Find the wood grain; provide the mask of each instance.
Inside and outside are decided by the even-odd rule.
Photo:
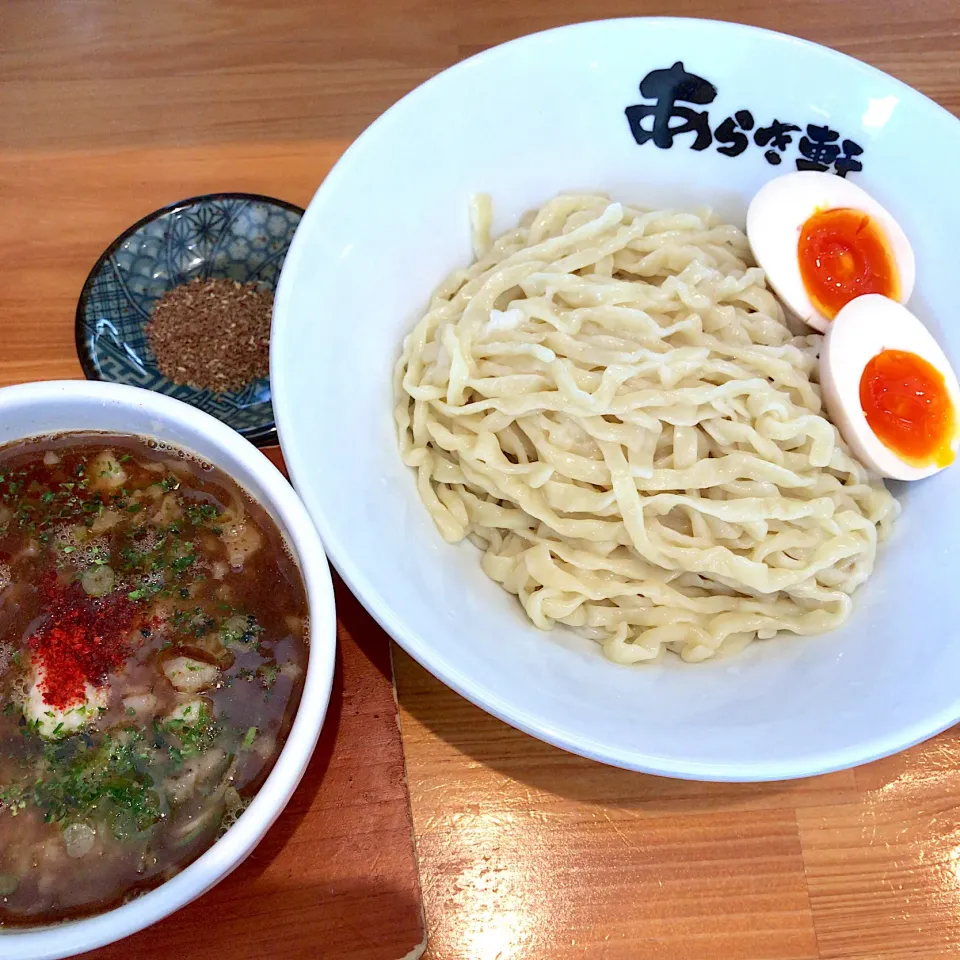
[[[630,960],[634,958],[750,960],[923,960],[960,953],[960,733],[955,729],[905,753],[853,771],[786,783],[750,785],[693,783],[628,773],[574,757],[517,732],[465,701],[401,653],[395,656],[406,754],[430,939],[427,957],[437,960]]]
[[[526,0],[448,0],[291,0],[281,5],[254,0],[148,3],[143,0],[0,0],[0,265],[0,383],[78,374],[72,339],[73,304],[95,255],[124,227],[157,205],[215,188],[253,190],[304,203],[345,146],[381,111],[422,80],[460,58],[517,35],[573,21],[624,15],[686,15],[754,23],[824,43],[877,65],[960,113],[960,5],[954,0],[780,0]],[[508,728],[449,691],[401,653],[395,662],[432,960],[633,960],[639,958],[919,960],[960,955],[960,744],[955,730],[895,758],[852,771],[786,784],[735,786],[686,783],[630,774],[571,757]],[[307,821],[292,819],[287,849],[252,878],[299,900],[308,882],[290,874],[290,863],[315,864]],[[228,938],[214,956],[299,956],[304,944],[257,935],[248,943]],[[179,929],[178,920],[222,915],[229,927],[237,909],[226,886],[156,931]],[[386,900],[400,901],[392,868],[381,861],[368,869]],[[365,906],[345,893],[365,886],[359,871],[341,886],[351,919],[365,930]],[[285,910],[279,920],[258,914],[258,927],[299,929],[300,917]],[[333,946],[315,949],[314,956],[351,956]],[[330,933],[307,925],[306,943]],[[338,784],[345,802],[355,794],[349,780]],[[199,955],[197,940],[182,955]]]
[[[588,0],[474,0],[473,4],[451,0],[293,0],[272,4],[256,0],[169,0],[153,4],[140,0],[5,0],[0,5],[0,55],[4,97],[0,149],[118,147],[355,137],[383,110],[423,80],[465,56],[522,34],[577,21],[621,16],[668,15],[733,20],[779,30],[827,44],[885,69],[955,110],[960,109],[960,8],[954,0],[868,0],[849,4],[834,0]]]

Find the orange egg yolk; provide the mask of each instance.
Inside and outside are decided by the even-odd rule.
[[[861,376],[859,388],[860,402],[868,424],[880,441],[902,460],[916,467],[947,466],[955,459],[952,444],[956,434],[955,411],[942,374],[928,362],[916,354],[898,350],[884,350],[868,362]]]
[[[880,294],[899,301],[900,283],[897,268],[886,236],[875,219],[860,211],[848,207],[816,211],[802,226],[798,248],[798,258],[801,277],[807,293],[817,310],[831,321],[849,301],[866,294]]]

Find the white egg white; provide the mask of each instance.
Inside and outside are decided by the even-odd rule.
[[[888,298],[874,294],[860,297],[845,306],[830,325],[824,338],[820,361],[820,380],[823,398],[828,414],[855,455],[862,463],[884,477],[902,480],[922,479],[944,469],[936,465],[917,467],[905,462],[879,439],[868,424],[861,405],[859,391],[862,374],[868,362],[884,350],[893,349],[915,353],[941,372],[955,410],[960,410],[960,387],[950,363],[931,333],[908,309]],[[956,452],[960,437],[954,437],[951,448]]]
[[[850,208],[862,211],[875,219],[885,234],[899,275],[901,304],[907,302],[915,285],[915,257],[906,235],[890,213],[859,186],[833,174],[802,170],[769,181],[753,198],[747,213],[747,235],[756,261],[765,272],[768,281],[783,303],[798,317],[819,331],[824,332],[831,322],[812,303],[803,283],[798,257],[798,246],[803,225],[815,212],[838,208]]]
[[[75,733],[99,717],[101,712],[106,709],[109,698],[109,685],[96,687],[85,681],[83,700],[64,709],[50,705],[45,700],[43,687],[46,673],[42,663],[33,663],[32,668],[32,681],[22,706],[25,719],[46,740],[58,740]]]

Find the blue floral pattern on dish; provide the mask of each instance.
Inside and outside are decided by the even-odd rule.
[[[189,199],[152,213],[120,236],[102,255],[86,280],[77,309],[76,344],[86,377],[129,384],[172,396],[211,414],[260,446],[277,442],[268,378],[257,380],[240,391],[218,394],[172,383],[159,371],[144,329],[156,302],[166,290],[196,278],[226,278],[241,282],[255,282],[272,291],[276,288],[283,262],[303,210],[285,202],[248,194],[218,194]]]

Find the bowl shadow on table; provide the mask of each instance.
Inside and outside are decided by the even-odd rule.
[[[336,654],[334,678],[326,718],[315,750],[294,795],[263,841],[240,869],[248,868],[254,871],[254,877],[267,869],[294,835],[311,808],[333,758],[336,740],[341,725],[343,706],[343,672],[342,653],[338,647]]]
[[[309,812],[331,764],[341,731],[345,696],[350,697],[356,694],[356,690],[345,690],[343,653],[344,631],[348,632],[351,639],[388,683],[393,684],[393,676],[388,642],[375,636],[376,626],[371,631],[361,618],[370,618],[335,573],[334,584],[338,623],[338,644],[335,657],[335,671],[328,710],[315,751],[294,796],[268,835],[269,845],[265,839],[244,866],[257,862],[256,867],[258,873],[268,868],[275,858],[282,854],[287,843],[296,833],[302,821]]]
[[[391,641],[334,570],[333,577],[339,636],[343,643],[343,633],[347,634],[387,682],[394,685],[394,673],[391,652]]]
[[[333,574],[337,617],[338,643],[335,658],[335,668],[330,700],[324,725],[312,758],[292,800],[268,835],[270,842],[268,851],[266,843],[260,845],[248,862],[257,859],[261,871],[267,868],[297,831],[303,819],[309,812],[338,750],[342,748],[345,740],[343,730],[345,703],[349,714],[361,713],[368,694],[360,684],[352,683],[349,677],[345,683],[344,654],[345,644],[352,643],[392,690],[393,686],[393,673],[389,642],[335,573]],[[379,720],[382,714],[374,712],[373,719]]]
[[[434,678],[403,651],[395,648],[396,673],[409,766],[413,757],[430,767],[423,776],[443,775],[437,767],[456,764],[462,772],[464,756],[490,772],[489,793],[552,796],[583,805],[629,811],[636,815],[658,815],[670,812],[792,808],[853,801],[865,789],[875,789],[898,778],[904,770],[904,759],[889,758],[864,767],[796,780],[759,783],[729,783],[682,780],[624,770],[571,754],[526,734],[489,715]],[[412,779],[422,775],[411,766]]]

